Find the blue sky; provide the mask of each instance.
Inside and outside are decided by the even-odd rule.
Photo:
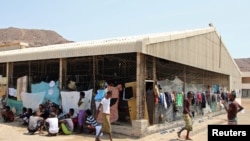
[[[31,29],[43,29],[55,31],[68,40],[77,41],[83,41],[116,37],[137,35],[164,32],[179,31],[190,29],[203,28],[208,27],[208,23],[213,23],[219,33],[229,52],[233,58],[250,58],[250,40],[249,36],[250,30],[250,7],[249,9],[250,1],[246,0],[237,1],[235,0],[211,0],[207,1],[195,0],[70,0],[5,0],[7,1],[1,1],[0,18],[1,16],[0,28],[13,27]]]

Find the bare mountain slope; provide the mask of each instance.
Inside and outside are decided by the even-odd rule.
[[[60,35],[54,31],[50,30],[31,29],[24,29],[18,28],[11,27],[7,28],[4,28],[0,29],[0,45],[19,42],[25,42],[29,44],[29,47],[36,47],[49,45],[66,43],[73,42],[66,39],[65,39]]]

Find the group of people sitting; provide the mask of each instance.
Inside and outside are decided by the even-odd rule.
[[[79,113],[76,113],[74,109],[70,108],[68,112],[66,114],[61,111],[63,111],[59,106],[54,103],[50,101],[45,102],[47,103],[41,104],[40,104],[36,111],[34,111],[30,108],[23,107],[22,112],[18,117],[16,117],[14,112],[10,109],[10,106],[6,105],[5,106],[1,112],[1,116],[2,116],[4,122],[12,122],[16,119],[18,119],[22,121],[22,125],[27,126],[28,133],[32,135],[39,131],[39,134],[43,134],[42,130],[43,131],[47,131],[48,132],[48,136],[55,136],[59,134],[69,135],[73,133],[74,132],[81,133],[83,128],[89,133],[96,133],[96,136],[101,130],[101,125],[97,122],[90,109],[79,110]],[[84,105],[84,100],[83,100],[85,96],[83,92],[80,95],[79,103],[78,103],[80,108],[83,103]]]
[[[33,134],[38,131],[40,135],[44,132],[41,131],[45,130],[48,132],[48,136],[55,136],[59,134],[69,135],[76,131],[76,130],[78,126],[78,118],[79,114],[76,114],[73,108],[69,109],[69,113],[63,114],[61,109],[57,105],[50,103],[46,106],[42,104],[40,104],[38,110],[34,112],[33,113],[31,108],[26,109],[24,106],[22,114],[18,117],[23,121],[23,125],[26,125],[28,130],[29,134]],[[85,112],[84,116],[82,119],[84,123],[83,123],[82,127],[77,129],[79,134],[81,129],[85,127],[88,131],[90,133],[96,132],[97,133],[101,130],[100,126],[92,115],[91,109],[87,109]],[[97,132],[95,127],[97,127]]]

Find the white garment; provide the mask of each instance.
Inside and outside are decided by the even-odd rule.
[[[87,100],[86,98],[82,98],[81,101],[82,102],[80,106],[78,108],[79,112],[81,110],[87,110],[87,103],[88,105]]]
[[[60,132],[59,131],[58,122],[58,118],[56,117],[52,118],[47,118],[46,121],[47,122],[49,123],[49,132],[53,134]]]
[[[63,112],[64,113],[68,113],[70,108],[73,108],[75,111],[75,113],[78,113],[78,104],[79,96],[79,92],[75,91],[71,92],[61,91],[62,106]]]
[[[86,106],[87,109],[91,109],[91,103],[92,99],[93,89],[88,89],[90,90],[84,91],[86,100],[87,101]]]
[[[23,94],[22,92],[21,98],[22,96],[23,107],[30,108],[32,108],[33,111],[36,111],[39,106],[39,103],[40,105],[43,101],[45,96],[45,92],[35,93],[30,93],[24,92]]]
[[[63,113],[68,113],[69,109],[72,108],[75,110],[75,114],[76,113],[80,112],[78,110],[78,103],[80,95],[78,91],[73,91],[69,92],[65,91],[61,91],[61,95],[62,103]],[[87,101],[86,106],[87,109],[91,109],[92,94],[93,90],[94,89],[89,89],[91,90],[84,91],[86,100]]]
[[[103,113],[110,114],[110,97],[108,100],[105,96],[101,101],[101,103],[103,107]]]
[[[9,88],[9,92],[8,90],[10,96],[18,97],[17,96],[17,92],[15,91],[18,91],[14,88]]]
[[[100,125],[96,126],[95,127],[96,131],[96,135],[97,137],[100,131],[101,133],[101,130],[102,126]],[[99,135],[102,136],[102,135],[103,134]]]

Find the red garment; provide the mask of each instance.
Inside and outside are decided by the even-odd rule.
[[[14,113],[11,111],[6,111],[2,113],[2,116],[5,122],[10,122],[14,121],[14,117],[15,117]]]
[[[198,103],[201,103],[202,101],[202,97],[201,93],[198,93],[197,95],[197,99]]]

